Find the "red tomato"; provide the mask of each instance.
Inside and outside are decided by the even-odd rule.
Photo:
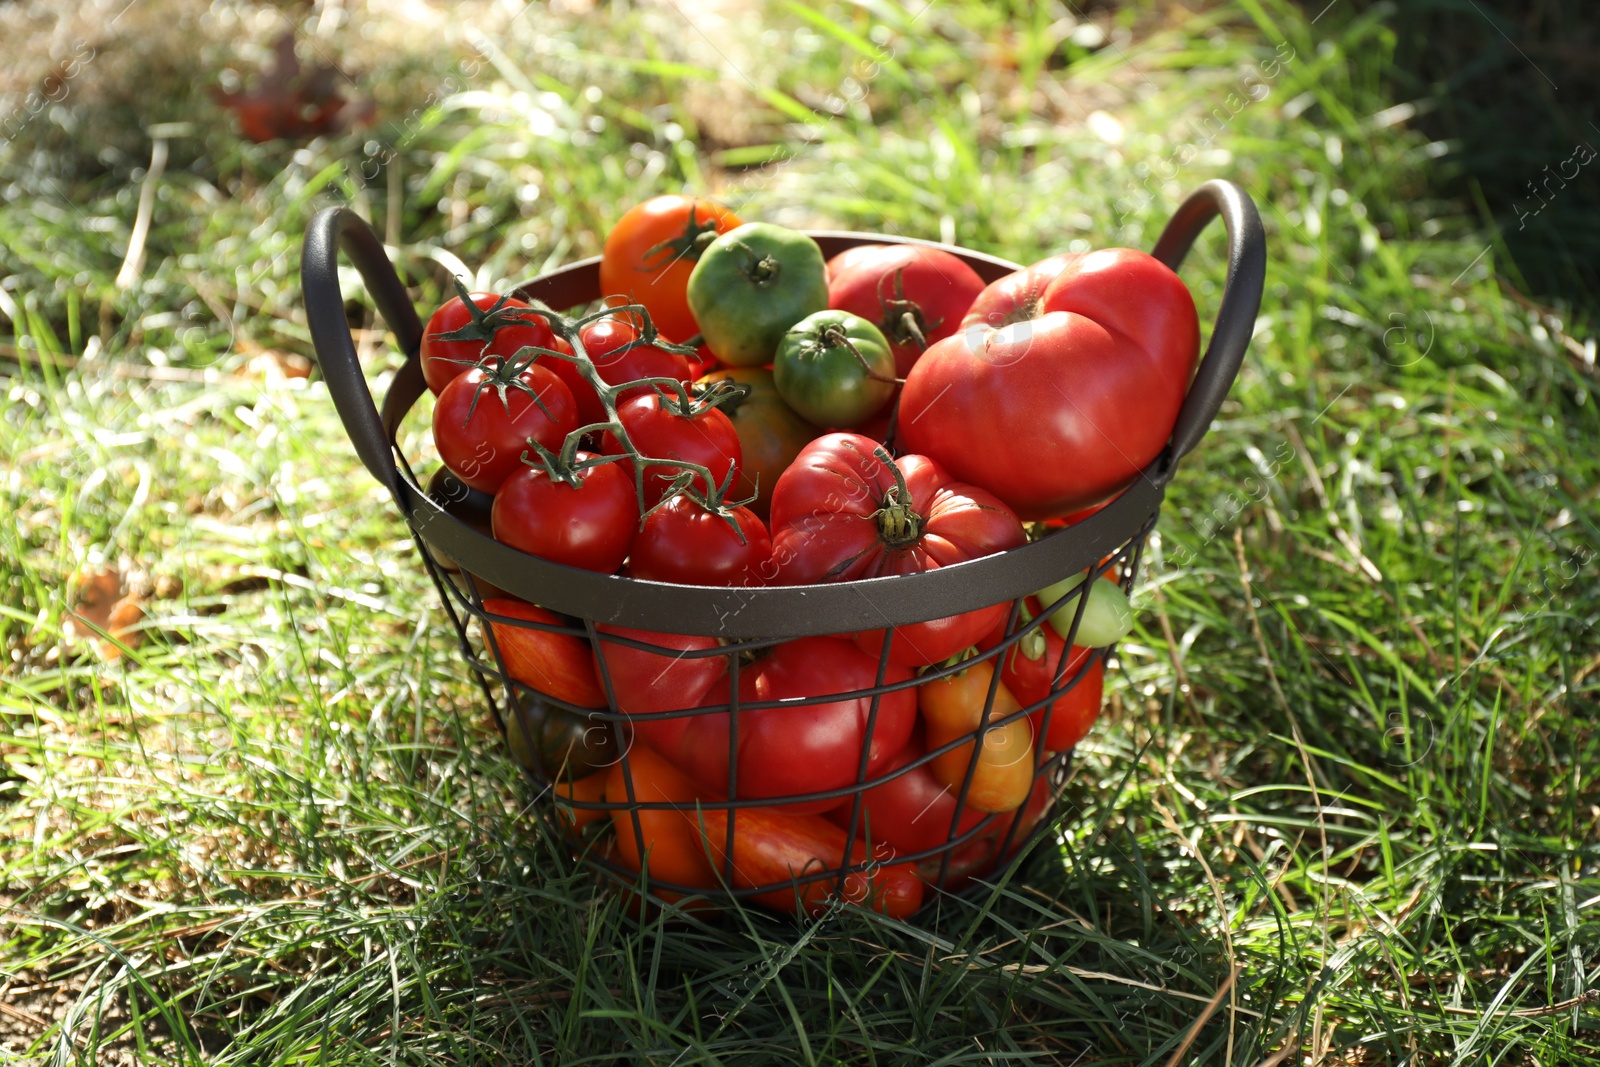
[[[992,873],[1003,860],[1015,855],[1050,807],[1053,795],[1047,775],[1041,773],[1035,779],[1028,801],[1020,811],[1020,820],[1005,856],[999,855],[999,851],[1013,822],[1018,820],[1019,811],[998,816],[984,831],[952,852],[943,883],[937,881],[942,857],[935,855],[917,863],[918,874],[926,883],[953,892],[963,888],[974,879]]]
[[[789,882],[800,877],[845,865],[846,832],[817,816],[782,815],[769,808],[749,808],[733,812],[732,883],[738,889]],[[845,876],[842,899],[897,918],[907,917],[921,906],[924,888],[911,865],[885,863],[889,856],[886,850],[873,855],[876,864]],[[755,895],[753,900],[780,913],[794,914],[798,910],[813,917],[825,910],[839,885],[836,877],[816,879]],[[708,809],[701,812],[706,842],[717,865],[725,861],[729,811]],[[864,844],[858,841],[850,853],[850,864],[866,863],[868,856]]]
[[[1029,716],[1045,750],[1053,752],[1071,748],[1085,736],[1099,715],[1103,696],[1104,657],[1095,657],[1083,678],[1067,693]],[[1002,682],[1024,707],[1049,698],[1065,646],[1062,637],[1047,623],[1021,639],[1004,654],[1002,665]],[[1074,646],[1060,684],[1071,682],[1089,657],[1091,650]],[[978,644],[984,651],[995,647],[1003,637],[1004,621]],[[1036,617],[1040,610],[1038,602],[1029,597],[1028,608]],[[1044,730],[1044,714],[1052,707],[1048,731]]]
[[[895,355],[896,375],[903,378],[929,345],[955,333],[974,299],[985,288],[982,280],[964,261],[947,251],[915,245],[888,246],[884,252],[857,258],[854,266],[829,272],[829,307],[851,312],[879,326]]]
[[[689,657],[645,650],[602,640],[596,655],[604,655],[604,669],[609,676],[616,709],[631,716],[689,709],[727,702],[727,656]],[[664,648],[685,651],[702,651],[720,647],[717,638],[659,633],[599,623],[599,632]],[[659,752],[676,753],[691,716],[633,720],[635,732]]]
[[[527,628],[508,623],[490,621],[490,629],[507,671],[513,679],[559,701],[585,708],[604,708],[608,703],[595,674],[589,642],[571,634]],[[546,610],[519,600],[489,598],[483,605],[486,613],[554,626],[563,625],[558,618]]]
[[[687,281],[704,248],[717,236],[742,224],[742,220],[727,208],[707,199],[669,195],[656,197],[630,209],[620,218],[605,239],[599,272],[601,293],[610,302],[643,303],[656,329],[669,338],[683,340],[700,333],[687,303]]]
[[[538,365],[525,366],[518,374],[514,366],[503,362],[493,368],[473,368],[449,381],[440,395],[433,411],[433,436],[442,461],[467,485],[482,492],[495,493],[507,477],[522,467],[521,458],[530,438],[551,451],[559,451],[567,434],[579,426],[577,407],[569,391],[556,376]]]
[[[746,506],[727,509],[726,516],[708,511],[700,502],[681,493],[663,503],[646,517],[634,541],[629,562],[629,575],[640,579],[694,585],[754,587],[766,584],[766,575],[770,572],[772,551],[767,528]]]
[[[495,538],[512,547],[570,566],[607,573],[617,572],[626,558],[638,524],[637,498],[631,477],[614,462],[584,468],[571,475],[576,484],[553,479],[542,466],[526,466],[508,477],[495,498],[490,520]],[[575,456],[578,464],[597,457],[579,451]]]
[[[616,832],[618,861],[630,869],[638,872],[647,856],[650,879],[691,887],[714,888],[720,884],[701,838],[695,801],[703,795],[696,785],[646,745],[635,744],[624,759],[611,767],[607,780],[605,798],[611,804],[635,804],[645,802],[670,802],[677,807],[654,809],[619,808],[610,812]]]
[[[908,375],[899,406],[899,430],[906,449],[939,459],[955,477],[986,488],[1029,520],[1067,514],[1101,502],[1131,482],[1165,447],[1188,389],[1198,355],[1198,321],[1192,297],[1175,272],[1147,254],[1126,248],[1082,254],[1048,283],[1038,316],[999,328],[979,324],[933,345]]]
[[[962,331],[978,326],[999,327],[1036,318],[1044,313],[1043,300],[1048,286],[1081,257],[1082,253],[1064,253],[1053,256],[992,282],[974,299],[959,326]]]
[[[622,318],[608,318],[589,323],[580,332],[580,341],[601,379],[608,385],[621,385],[651,377],[669,378],[685,382],[693,380],[698,371],[686,356],[649,345],[639,344],[629,348],[641,335],[636,325]],[[583,379],[581,391],[573,386],[574,397],[578,400],[582,426],[606,421],[607,417],[602,402],[587,381]],[[652,393],[652,386],[643,385],[622,391],[617,400],[618,404],[635,396]],[[582,378],[580,373],[573,367],[572,373]]]
[[[618,418],[638,452],[646,458],[684,461],[708,468],[717,485],[708,487],[696,476],[693,488],[704,493],[715,493],[742,457],[738,434],[728,417],[715,407],[703,408],[692,402],[686,414],[678,398],[653,394],[631,398],[618,406]],[[672,464],[646,464],[644,506],[649,507],[658,502],[683,468]],[[625,451],[612,433],[605,433],[602,447],[605,454],[620,455]],[[633,461],[625,459],[616,465],[633,478]]]
[[[969,807],[963,813],[953,835],[951,829],[956,813],[956,792],[938,781],[928,763],[924,764],[863,792],[857,839],[889,844],[898,854],[910,854],[943,846],[951,837],[966,833],[986,818],[985,813]],[[924,731],[918,726],[906,746],[883,766],[880,776],[889,774],[926,754]],[[848,800],[827,813],[827,818],[848,831],[853,803]]]
[[[988,491],[954,481],[939,464],[921,455],[906,455],[892,462],[880,444],[855,433],[832,433],[819,438],[804,449],[776,484],[771,507],[775,584],[793,585],[916,573],[958,563],[1022,545],[1027,537],[1015,515]],[[947,618],[897,627],[890,659],[907,667],[940,662],[972,644],[1007,613],[1002,604]],[[883,630],[859,633],[856,643],[875,656],[882,648]]]
[[[836,789],[856,782],[872,699],[860,696],[819,704],[740,709],[738,723],[737,795],[743,797],[778,797]],[[740,704],[840,694],[877,686],[878,661],[839,638],[810,637],[782,643],[739,674]],[[678,761],[702,786],[727,790],[729,762],[729,713],[718,712],[690,717],[678,747]],[[881,696],[869,750],[867,773],[870,778],[905,746],[915,722],[916,698],[914,689],[901,689]],[[821,800],[781,806],[785,813],[812,814],[837,806],[839,800]],[[890,664],[884,676],[884,684],[908,680],[909,670]]]
[[[570,352],[572,348],[553,334],[546,319],[536,314],[526,302],[489,293],[470,293],[470,305],[457,296],[448,301],[433,313],[424,330],[419,352],[425,381],[434,395],[439,395],[449,382],[487,356],[498,356],[510,361],[525,345]]]
[[[830,281],[844,272],[869,263],[891,254],[896,246],[884,244],[866,244],[854,246],[836,254],[827,260],[825,267],[827,276]]]

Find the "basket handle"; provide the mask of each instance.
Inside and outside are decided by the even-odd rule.
[[[1193,449],[1203,437],[1223,403],[1238,372],[1251,339],[1263,292],[1266,260],[1265,235],[1257,209],[1248,194],[1237,184],[1220,179],[1205,182],[1180,205],[1157,241],[1151,255],[1176,271],[1196,239],[1213,217],[1221,215],[1228,235],[1228,269],[1223,295],[1207,348],[1175,424],[1165,474],[1170,477],[1177,461]]]
[[[357,269],[378,310],[408,360],[407,372],[416,368],[423,327],[406,290],[386,254],[383,245],[367,223],[346,207],[332,206],[317,212],[308,227],[302,249],[301,284],[309,331],[318,362],[339,416],[363,464],[379,482],[398,495],[401,480],[384,426],[363,373],[348,325],[338,275],[338,253],[342,250]]]

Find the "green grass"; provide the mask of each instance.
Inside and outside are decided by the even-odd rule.
[[[297,145],[244,146],[193,92],[152,217],[142,282],[115,285],[137,210],[139,153],[99,154],[91,130],[36,117],[0,155],[0,322],[0,457],[0,1055],[38,1063],[1118,1063],[1588,1064],[1600,1057],[1600,733],[1596,379],[1585,311],[1534,308],[1506,283],[1505,244],[1478,207],[1440,197],[1438,148],[1394,115],[1383,78],[1397,43],[1381,9],[1310,16],[1277,0],[1254,0],[1192,16],[1133,5],[1074,35],[1069,9],[1019,4],[765,6],[757,20],[697,34],[671,5],[483,17],[496,54],[440,104],[426,94],[473,54],[459,38],[386,56],[359,37],[362,15],[316,47],[358,50],[383,112],[375,130]],[[715,192],[752,217],[941,237],[1022,260],[1066,247],[1150,243],[1183,191],[1214,175],[1242,181],[1261,205],[1273,254],[1259,332],[1223,415],[1174,483],[1140,586],[1141,626],[1120,649],[1107,714],[1079,753],[1062,836],[986,896],[946,902],[911,926],[848,910],[802,926],[754,912],[713,921],[635,921],[537,827],[528,789],[494,738],[400,519],[355,459],[320,382],[263,378],[260,352],[310,353],[297,290],[297,243],[317,206],[347,201],[387,234],[422,306],[439,299],[454,255],[495,284],[591,253],[626,204],[677,187]],[[114,660],[66,636],[68,576],[101,565],[121,570],[148,610],[140,645]],[[1281,66],[1174,175],[1178,149],[1260,62]],[[1224,266],[1219,231],[1184,266],[1205,316],[1214,309]],[[373,334],[365,347],[379,387],[398,358]],[[391,160],[370,183],[361,170],[374,153]]]

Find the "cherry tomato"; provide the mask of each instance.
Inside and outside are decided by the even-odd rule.
[[[570,352],[572,348],[553,334],[547,320],[533,311],[527,303],[514,298],[479,292],[470,294],[470,305],[457,296],[448,301],[433,313],[424,330],[419,352],[424,378],[430,390],[438,396],[449,382],[487,356],[497,356],[509,361],[526,345]]]
[[[721,403],[719,407],[732,421],[741,444],[741,461],[734,494],[743,500],[755,493],[755,500],[748,505],[764,522],[768,517],[772,492],[778,478],[806,445],[818,435],[817,429],[787,406],[776,389],[772,371],[758,367],[718,369],[700,378],[695,384],[701,388],[726,379],[747,386],[749,391],[745,396]]]
[[[765,572],[771,568],[771,541],[765,526],[747,507],[724,508],[726,516],[712,512],[691,497],[679,494],[661,504],[646,517],[634,541],[629,562],[629,574],[635,578],[679,584],[752,587],[766,584]]]
[[[794,914],[798,911],[814,917],[826,909],[838,886],[837,877],[815,879],[804,884],[792,883],[796,878],[845,865],[846,831],[819,817],[778,814],[769,808],[747,808],[733,813],[732,882],[737,889],[791,882],[788,886],[755,895],[752,900],[781,913]],[[921,906],[924,887],[910,864],[890,864],[888,850],[873,853],[874,864],[844,877],[843,899],[896,918],[906,918]],[[713,861],[721,865],[725,857],[729,811],[708,809],[700,813]],[[868,854],[861,841],[850,852],[850,864],[866,863]]]
[[[630,869],[638,872],[648,856],[648,874],[652,880],[699,888],[712,888],[720,885],[701,836],[695,801],[705,795],[694,783],[646,745],[635,743],[626,756],[609,770],[604,798],[611,804],[671,802],[674,808],[642,809],[619,808],[610,812],[616,832],[618,861]]]
[[[1056,752],[1071,748],[1085,736],[1101,711],[1105,658],[1097,656],[1085,667],[1091,651],[1074,645],[1062,676],[1061,686],[1071,683],[1081,669],[1087,673],[1070,690],[1030,715],[1030,719],[1045,751]],[[1065,647],[1062,637],[1047,623],[1021,638],[1002,656],[1002,683],[1024,707],[1046,700],[1050,696]],[[1003,636],[1003,621],[978,644],[985,652],[999,643]],[[1030,598],[1027,603],[1031,616],[1036,618],[1040,611],[1038,602]],[[1052,708],[1047,730],[1043,717]]]
[[[510,678],[559,701],[582,708],[599,708],[607,705],[595,674],[588,642],[571,634],[530,628],[490,620],[490,629]],[[489,599],[483,605],[486,613],[552,626],[562,626],[561,620],[548,611],[519,600],[507,599]]]
[[[715,492],[742,457],[738,435],[728,417],[716,408],[692,403],[686,413],[678,398],[654,394],[632,398],[618,406],[617,415],[635,449],[646,458],[684,461],[706,467],[717,485],[706,487],[697,474],[693,488],[704,493]],[[644,504],[647,508],[658,502],[683,468],[672,464],[646,464]],[[608,431],[601,446],[606,454],[622,455],[625,451],[614,435]],[[616,464],[630,480],[633,476],[633,461],[625,459]]]
[[[872,699],[861,696],[815,704],[739,710],[736,794],[742,797],[778,797],[836,789],[856,782]],[[811,637],[785,642],[740,672],[739,697],[742,704],[841,694],[877,686],[880,663],[842,639],[826,637]],[[728,788],[729,752],[729,714],[724,711],[690,717],[677,748],[678,763],[704,787],[723,790]],[[874,776],[907,742],[915,722],[916,697],[910,688],[881,695],[868,753],[867,775]],[[813,814],[838,805],[836,798],[780,806],[785,813]],[[910,671],[890,663],[884,673],[884,685],[909,679]]]
[[[777,583],[791,585],[919,573],[1023,545],[1027,536],[1011,510],[985,490],[953,480],[940,465],[921,455],[908,455],[892,461],[880,444],[854,433],[834,433],[821,437],[805,448],[775,486],[771,526]],[[890,659],[910,667],[938,662],[969,646],[1007,613],[1002,604],[946,618],[896,627]],[[883,630],[860,633],[855,639],[861,649],[877,656],[882,647]]]
[[[685,341],[699,332],[686,298],[688,280],[705,247],[719,234],[741,226],[741,221],[732,211],[710,200],[674,195],[655,197],[628,210],[609,232],[604,244],[599,274],[602,295],[645,306],[656,329],[672,340]]]
[[[977,295],[985,288],[982,279],[960,258],[941,249],[912,245],[886,246],[883,252],[857,256],[853,265],[829,271],[829,307],[853,313],[875,324],[887,338],[893,351],[896,375],[903,378],[929,345],[956,332]]]
[[[956,791],[938,780],[928,764],[924,764],[863,792],[860,819],[857,832],[858,840],[869,838],[875,843],[886,843],[899,854],[910,854],[942,846],[952,837],[968,832],[986,817],[986,813],[970,806],[963,811],[953,834],[952,823],[956,816]],[[879,776],[886,775],[924,756],[926,751],[923,729],[919,726],[903,749],[884,764]],[[826,813],[826,817],[848,831],[853,804],[849,800]]]
[[[496,496],[491,518],[495,538],[512,547],[570,566],[606,573],[616,573],[627,556],[638,524],[639,511],[633,480],[616,462],[586,467],[570,475],[574,483],[554,479],[540,466],[525,466],[507,478]],[[597,457],[579,451],[575,456],[579,465]]]
[[[552,373],[535,364],[518,370],[508,363],[496,366],[470,369],[450,381],[439,396],[432,417],[434,441],[443,461],[468,487],[494,494],[507,477],[521,467],[521,457],[530,438],[550,450],[559,450],[567,434],[579,427],[577,407],[570,392]]]
[[[688,656],[643,650],[622,643],[601,640],[596,651],[596,672],[600,670],[599,656],[603,656],[616,708],[629,716],[646,716],[657,713],[690,709],[728,703],[728,660],[726,656]],[[704,651],[720,647],[715,637],[659,633],[600,623],[596,628],[602,633],[680,652]],[[635,719],[631,723],[632,729],[658,752],[675,754],[691,716]]]
[[[975,740],[935,757],[931,764],[935,778],[959,794],[971,771],[970,784],[966,784],[965,805],[986,812],[1010,812],[1027,800],[1035,775],[1032,723],[1024,716],[1003,725],[985,727],[975,770],[971,768]],[[971,737],[981,726],[994,672],[991,662],[975,659],[963,672],[926,682],[918,687],[918,702],[926,723],[928,749],[936,749],[965,736]],[[996,687],[989,722],[994,723],[1019,711],[1021,707],[1003,684]]]
[[[1194,300],[1173,270],[1142,251],[1111,249],[1079,255],[1048,283],[1037,316],[996,328],[984,324],[981,294],[967,318],[979,322],[931,346],[908,375],[899,406],[899,427],[905,447],[940,461],[956,477],[988,489],[1026,519],[1041,519],[1073,513],[1107,499],[1131,483],[1165,448],[1189,388],[1198,355],[1199,330]]]
[[[606,318],[587,324],[580,332],[580,341],[602,380],[608,385],[621,385],[647,378],[669,378],[684,382],[692,380],[696,372],[688,357],[651,345],[640,344],[628,349],[640,336],[639,328],[624,318]],[[578,400],[582,425],[606,421],[607,416],[599,397],[585,379],[581,391],[574,387],[574,395]],[[654,392],[649,384],[623,390],[617,400],[618,404],[633,397]]]

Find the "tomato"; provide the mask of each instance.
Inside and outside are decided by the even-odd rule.
[[[964,331],[975,326],[1000,327],[1037,318],[1044,313],[1044,295],[1050,284],[1080,258],[1083,253],[1062,253],[1039,261],[1024,269],[991,282],[976,296],[959,324],[959,329]]]
[[[733,813],[732,884],[739,889],[785,882],[845,865],[846,831],[819,817],[783,815],[766,808],[747,808]],[[921,906],[924,888],[911,865],[887,863],[887,850],[873,853],[873,865],[844,877],[843,899],[896,918],[906,918]],[[758,894],[751,899],[781,913],[794,914],[797,910],[814,917],[824,912],[838,887],[838,877],[828,877]],[[726,856],[729,811],[708,809],[701,812],[706,842],[716,863],[721,864]],[[869,854],[861,841],[850,852],[850,864],[866,864]]]
[[[502,297],[489,293],[466,293],[458,281],[457,286],[470,300],[464,301],[460,295],[448,301],[433,313],[424,330],[419,352],[425,382],[436,397],[456,377],[488,356],[498,356],[503,361],[512,361],[524,346],[533,346],[571,353],[571,347],[555,336],[546,319],[534,312],[526,302],[508,296]]]
[[[633,578],[692,585],[755,587],[765,585],[771,562],[771,541],[764,523],[746,507],[721,508],[720,513],[707,510],[699,501],[681,493],[663,503],[646,517],[635,538],[629,562],[629,573]]]
[[[1097,655],[1084,667],[1091,654],[1087,649],[1074,645],[1061,678],[1062,687],[1071,682],[1082,669],[1085,673],[1072,689],[1031,714],[1030,719],[1045,751],[1056,752],[1071,748],[1087,734],[1101,710],[1105,659]],[[1002,682],[1023,707],[1047,700],[1056,684],[1056,673],[1061,664],[1065,645],[1062,636],[1047,624],[1023,636],[1004,654],[1001,665]],[[1003,622],[978,644],[985,652],[1003,639]],[[1031,617],[1038,617],[1039,603],[1031,599],[1027,602]],[[1051,716],[1047,728],[1043,718],[1048,710]]]
[[[552,373],[534,364],[519,369],[502,361],[498,366],[469,369],[448,383],[435,404],[432,420],[434,442],[444,463],[469,487],[493,494],[510,474],[519,468],[529,438],[549,449],[559,450],[567,434],[579,426],[577,408],[570,392]]]
[[[580,332],[580,342],[602,380],[608,385],[617,386],[647,378],[668,378],[684,382],[691,381],[695,373],[687,356],[652,345],[639,343],[640,332],[636,325],[623,318],[604,318],[585,325]],[[588,380],[582,380],[582,388],[569,384],[579,404],[581,426],[609,420],[603,405]],[[653,393],[653,386],[642,385],[622,391],[617,398],[618,405],[631,397]],[[583,377],[576,367],[570,364],[574,376]]]
[[[836,254],[827,260],[825,265],[827,276],[831,284],[832,280],[846,271],[893,255],[896,246],[884,244],[865,244],[854,246]]]
[[[635,449],[646,458],[658,460],[680,460],[707,468],[715,484],[708,487],[697,473],[691,485],[701,493],[716,493],[742,456],[738,435],[728,417],[716,407],[707,407],[695,400],[685,407],[679,398],[654,394],[632,398],[618,406],[617,416]],[[648,463],[645,470],[643,504],[648,508],[660,501],[677,476],[688,468],[669,463]],[[604,436],[602,446],[605,454],[622,455],[626,450],[609,430]],[[631,481],[634,475],[633,460],[621,460],[617,465]]]
[[[774,492],[771,530],[778,585],[851,580],[923,572],[1023,545],[1027,537],[1011,510],[984,490],[952,480],[940,465],[921,455],[906,455],[893,462],[880,444],[854,433],[833,433],[812,442],[780,478]],[[954,616],[896,627],[891,657],[896,663],[913,666],[940,662],[970,645],[1007,613],[1005,603]],[[857,645],[876,656],[882,648],[883,630],[857,634]]]
[[[609,462],[583,468],[554,478],[544,466],[526,466],[507,478],[496,497],[491,514],[494,537],[507,545],[567,565],[609,574],[619,570],[629,551],[638,523],[639,512],[633,480],[616,462]],[[581,464],[600,458],[584,452],[577,452],[574,459]]]
[[[936,778],[958,794],[966,785],[965,805],[986,812],[1010,812],[1027,800],[1035,775],[1033,726],[1026,716],[1001,725],[984,727],[975,769],[972,765],[975,741],[970,741],[934,758],[930,765]],[[918,687],[918,703],[926,723],[928,749],[937,749],[964,736],[972,736],[983,723],[983,711],[988,699],[995,670],[989,661],[973,660],[963,672],[926,682]],[[1021,710],[1021,706],[1003,684],[994,687],[994,697],[988,721],[994,723]]]
[[[984,288],[983,280],[960,258],[941,249],[912,245],[886,246],[884,252],[859,256],[849,265],[835,269],[830,260],[829,307],[844,310],[869,320],[881,330],[891,344],[897,377],[904,377],[929,345],[956,332],[974,300]]]
[[[952,837],[968,832],[986,817],[985,813],[969,806],[962,814],[953,834],[951,827],[956,815],[956,792],[938,780],[926,762],[888,781],[863,791],[857,839],[888,844],[899,854],[911,854],[943,846]],[[919,725],[904,748],[884,765],[878,776],[891,773],[924,756],[926,752],[923,728]],[[849,799],[827,813],[826,817],[848,831],[853,804]]]
[[[1064,515],[1103,501],[1130,483],[1166,446],[1189,386],[1198,353],[1198,321],[1192,296],[1173,270],[1143,252],[1113,248],[1083,255],[1070,262],[1045,289],[1038,316],[997,328],[978,324],[931,346],[908,375],[899,406],[899,427],[906,448],[938,459],[956,477],[989,490],[1028,520]]]
[[[616,709],[632,717],[728,703],[728,660],[726,656],[685,656],[645,650],[601,639],[596,655],[603,655],[605,671],[609,675]],[[596,629],[605,634],[681,652],[710,650],[719,647],[718,639],[711,637],[659,633],[600,623]],[[675,753],[691,716],[636,719],[631,724],[633,730],[660,753]],[[596,672],[601,668],[597,657]]]
[[[736,214],[711,200],[674,195],[654,197],[628,210],[613,227],[605,239],[599,272],[601,293],[608,298],[625,298],[625,302],[644,304],[656,329],[669,338],[683,342],[700,331],[685,296],[689,278],[705,247],[718,235],[742,225]]]
[[[503,716],[507,746],[519,764],[549,780],[570,780],[610,766],[618,758],[619,750],[608,722],[599,716],[576,714],[540,698],[518,693],[516,700]]]
[[[598,803],[603,801],[609,771],[598,771],[575,781],[556,781],[552,787],[553,793],[562,800]],[[557,817],[572,830],[581,830],[587,826],[606,817],[609,813],[602,809],[571,806],[558,800],[555,805]]]
[[[720,360],[731,366],[758,366],[770,363],[785,332],[802,318],[827,307],[827,287],[825,267],[819,246],[807,235],[766,223],[747,223],[721,236],[706,248],[688,280],[688,302],[706,343]]]
[[[851,427],[865,421],[885,406],[895,392],[894,358],[881,331],[866,319],[842,311],[824,310],[802,319],[783,336],[773,360],[774,386],[790,407],[816,426],[831,428]]]
[[[1128,598],[1120,586],[1109,578],[1095,581],[1088,594],[1088,599],[1078,619],[1079,597],[1071,594],[1082,584],[1086,574],[1076,573],[1041,590],[1034,595],[1043,608],[1048,608],[1066,597],[1070,601],[1049,614],[1048,625],[1064,639],[1070,635],[1075,618],[1078,622],[1076,633],[1072,635],[1076,645],[1088,647],[1106,647],[1121,639],[1132,630],[1133,617]]]
[[[707,387],[719,381],[731,381],[746,386],[749,391],[743,396],[722,402],[718,407],[730,418],[740,441],[742,457],[734,494],[741,498],[756,497],[747,506],[764,521],[768,518],[772,492],[778,478],[805,446],[817,436],[817,430],[785,403],[774,385],[772,371],[759,367],[721,369],[711,372],[695,382],[697,388]]]
[[[584,708],[606,707],[606,699],[595,675],[588,642],[571,634],[531,628],[490,620],[490,629],[506,670],[513,679],[559,701]],[[550,612],[519,600],[490,598],[483,606],[486,613],[551,626],[560,626],[562,621]]]
[[[742,797],[780,797],[836,789],[856,782],[872,699],[859,697],[805,705],[739,709],[736,794]],[[841,694],[876,687],[880,663],[842,638],[810,637],[785,642],[740,672],[739,699],[742,704]],[[728,789],[730,715],[724,711],[690,717],[677,749],[679,765],[704,786],[720,790]],[[915,722],[916,697],[910,688],[881,695],[868,753],[867,774],[871,777],[906,744]],[[781,806],[785,813],[812,814],[838,805],[837,798]],[[882,680],[887,684],[909,680],[908,669],[890,664]]]
[[[924,859],[917,864],[918,875],[927,883],[954,892],[969,884],[974,878],[983,877],[995,871],[1002,861],[1015,855],[1050,807],[1052,794],[1048,777],[1042,773],[1037,776],[1025,806],[1017,811],[1000,816],[971,840],[953,851],[942,882],[938,880],[941,857],[937,855]],[[1011,843],[1004,856],[1000,856],[1000,850],[1014,821],[1018,823],[1015,833],[1011,834]]]
[[[641,809],[620,808],[610,812],[616,833],[618,861],[636,872],[648,861],[648,874],[652,880],[699,888],[714,888],[720,885],[701,836],[695,801],[704,795],[695,784],[646,745],[634,744],[625,759],[612,766],[607,779],[605,800],[616,805],[669,801],[675,808]]]

